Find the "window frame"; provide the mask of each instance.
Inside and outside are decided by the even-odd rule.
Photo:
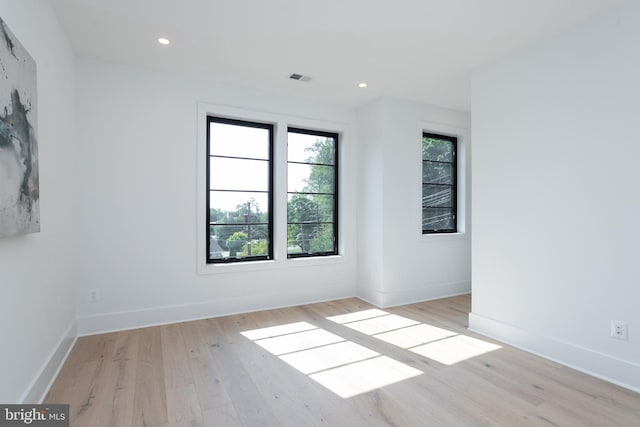
[[[329,251],[290,254],[287,248],[287,259],[333,256],[339,255],[339,168],[340,134],[336,132],[325,131],[308,129],[294,126],[287,126],[287,148],[288,146],[288,139],[289,133],[296,133],[334,139],[334,152],[333,165],[317,164],[318,165],[333,167],[333,193],[331,194],[333,198],[333,216],[332,220],[333,228],[333,250]],[[289,195],[294,194],[305,194],[328,195],[330,193],[318,193],[290,192],[288,186],[288,174],[287,177],[287,204]],[[311,163],[296,161],[290,161],[287,152],[287,170],[290,163],[312,165],[316,165],[316,163]],[[288,203],[287,205],[287,222],[286,239],[288,243],[288,226],[290,225],[288,211]],[[320,222],[318,224],[328,223],[326,222]]]
[[[421,227],[423,235],[438,235],[455,234],[459,233],[458,220],[458,148],[459,142],[457,136],[445,135],[443,134],[422,130],[421,147],[425,138],[431,138],[451,142],[453,147],[452,154],[453,161],[449,162],[445,162],[429,160],[424,160],[421,149],[421,168],[422,184],[421,188],[422,198],[424,198],[424,184],[433,185],[433,183],[424,183],[425,163],[443,163],[452,165],[452,184],[441,184],[451,188],[452,196],[451,207],[448,209],[453,209],[453,228],[441,229],[425,229],[424,222],[424,206],[421,202]]]
[[[201,277],[246,273],[264,273],[295,268],[323,268],[329,266],[340,268],[346,263],[352,262],[356,255],[356,186],[354,169],[345,170],[341,167],[339,171],[339,189],[340,193],[338,217],[340,222],[338,254],[334,256],[295,258],[291,259],[287,258],[286,226],[287,196],[287,172],[286,168],[287,150],[287,141],[286,128],[296,127],[334,132],[338,133],[340,140],[339,150],[340,166],[346,165],[357,157],[352,132],[356,122],[344,119],[342,113],[332,113],[319,117],[300,116],[289,112],[274,111],[268,108],[260,110],[226,104],[197,101],[197,116],[193,123],[196,135],[194,142],[194,165],[196,202],[195,225],[192,229],[196,252],[193,260],[196,274]],[[275,126],[274,143],[274,184],[273,258],[265,261],[221,263],[206,263],[207,253],[206,245],[207,227],[206,195],[207,177],[206,169],[207,143],[206,131],[207,116],[236,119],[271,124]],[[425,130],[429,124],[419,124]],[[223,285],[224,281],[215,283]],[[189,204],[188,198],[183,201]]]
[[[270,123],[223,117],[215,115],[207,114],[206,119],[206,196],[205,206],[206,212],[205,216],[206,220],[205,254],[206,260],[206,264],[223,264],[259,261],[267,261],[275,258],[274,249],[274,160],[275,135],[276,129],[274,124]],[[249,127],[268,130],[269,134],[268,163],[268,188],[267,192],[268,206],[267,241],[268,255],[255,255],[243,257],[210,258],[210,246],[211,226],[216,225],[236,225],[241,226],[244,224],[212,224],[210,216],[211,202],[211,191],[216,191],[211,188],[211,123],[227,124],[237,126]],[[230,191],[245,192],[240,190],[227,190]],[[256,160],[265,160],[263,159],[253,159]],[[247,157],[246,160],[252,160]]]

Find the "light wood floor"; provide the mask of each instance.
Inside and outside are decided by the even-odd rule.
[[[70,404],[71,425],[84,427],[125,426],[433,426],[459,427],[495,426],[640,427],[640,395],[508,346],[452,363],[469,349],[479,350],[493,342],[466,330],[470,299],[468,295],[383,310],[395,316],[369,312],[370,320],[341,324],[326,318],[374,308],[367,303],[352,299],[84,337],[79,339],[44,402]],[[357,389],[364,384],[370,384],[371,391]],[[285,325],[290,329],[260,329]],[[353,361],[343,360],[352,353]],[[484,342],[466,339],[471,336]],[[455,344],[447,351],[447,343]]]

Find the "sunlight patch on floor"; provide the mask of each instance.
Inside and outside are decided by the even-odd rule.
[[[350,328],[368,335],[373,335],[403,328],[421,323],[401,316],[390,314],[373,318],[344,324]]]
[[[380,354],[363,346],[348,341],[338,343],[285,355],[280,358],[304,374],[310,374],[348,364],[379,356]]]
[[[291,353],[318,347],[343,341],[346,339],[322,329],[315,329],[306,331],[257,340],[253,341],[273,354],[278,356]]]
[[[375,335],[375,337],[393,345],[406,349],[457,335],[456,333],[445,329],[421,323],[416,325],[385,333]]]
[[[279,336],[309,330],[317,329],[317,327],[307,322],[298,322],[270,327],[261,328],[256,330],[241,332],[244,336],[251,340],[256,340],[266,338]]]
[[[241,334],[288,364],[341,397],[348,398],[399,382],[422,374],[423,372],[363,346],[352,342],[332,333],[305,322],[300,322],[243,332]]]
[[[386,356],[380,356],[375,358],[350,364],[344,366],[310,375],[310,377],[327,388],[344,398],[348,398],[396,383],[422,374],[423,372],[390,358]]]
[[[501,346],[478,339],[462,335],[458,335],[452,337],[426,344],[410,349],[411,351],[446,365],[451,365],[501,348]]]
[[[423,374],[421,371],[307,322],[297,322],[242,332],[244,336],[307,376],[343,398],[349,398]],[[369,309],[356,312],[327,317],[331,321],[447,366],[502,348],[501,346],[479,339],[376,309]]]
[[[350,313],[342,315],[327,317],[327,319],[396,346],[410,351],[435,361],[449,366],[474,357],[502,348],[501,346],[479,339],[460,334],[446,329],[423,323],[401,316],[388,313],[382,310],[374,309]]]
[[[350,313],[328,317],[326,318],[329,320],[341,324],[353,322],[387,315],[390,314],[382,310],[376,309],[368,309]]]

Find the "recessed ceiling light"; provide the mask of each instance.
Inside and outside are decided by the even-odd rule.
[[[164,45],[168,45],[172,42],[167,38],[163,37],[158,37],[157,40],[158,43]]]
[[[365,88],[369,85],[367,83],[363,82],[362,82],[358,84],[358,87],[361,88]]]

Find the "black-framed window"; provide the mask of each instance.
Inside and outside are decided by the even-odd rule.
[[[457,138],[455,137],[424,132],[422,139],[422,234],[439,233],[457,233]]]
[[[209,116],[207,120],[207,248],[207,263],[217,263],[273,259],[273,167],[274,125]]]
[[[338,134],[290,127],[288,131],[288,198],[287,221],[287,254],[289,258],[314,256],[335,255],[338,251]]]

